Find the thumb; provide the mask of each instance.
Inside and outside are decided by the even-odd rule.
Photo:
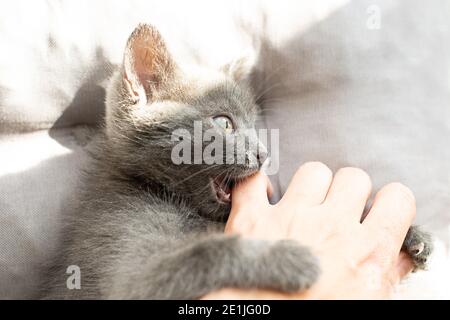
[[[231,199],[232,203],[231,213],[228,220],[225,232],[232,232],[233,229],[238,229],[240,230],[246,226],[252,225],[263,207],[269,205],[268,197],[270,197],[273,189],[269,179],[264,173],[259,172],[254,175],[236,183],[232,191]]]
[[[268,198],[273,194],[273,189],[269,179],[263,172],[259,172],[243,180],[237,182],[232,191],[232,207],[236,206],[241,207],[248,204],[252,205],[257,204],[268,204],[269,202]]]

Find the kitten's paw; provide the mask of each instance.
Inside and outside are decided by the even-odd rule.
[[[411,257],[413,261],[415,266],[414,271],[421,270],[425,270],[427,265],[427,261],[433,250],[433,245],[431,237],[429,234],[423,231],[417,226],[412,226],[408,231],[407,235],[403,244],[403,248]]]
[[[271,247],[268,254],[264,258],[268,267],[267,273],[268,286],[274,289],[286,292],[296,292],[307,289],[313,285],[317,279],[320,273],[318,259],[313,255],[309,249],[300,245],[297,242],[286,240],[276,242]]]

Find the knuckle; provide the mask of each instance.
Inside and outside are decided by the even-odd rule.
[[[398,182],[395,182],[388,184],[386,187],[391,189],[392,190],[404,195],[404,196],[408,197],[412,200],[416,199],[415,198],[413,193],[410,188],[409,188],[403,184]]]
[[[331,172],[331,171],[324,163],[316,161],[310,161],[312,162],[307,162],[302,165],[301,168],[315,169],[322,170],[326,170]]]
[[[332,176],[332,172],[330,168],[328,166],[321,162],[306,162],[300,167],[299,171],[302,170],[307,170],[319,172],[325,176]]]
[[[414,205],[415,205],[415,197],[413,193],[410,188],[409,188],[403,184],[398,182],[394,182],[387,185],[386,185],[385,189],[390,192],[398,196]]]
[[[359,168],[353,167],[343,167],[345,168],[340,169],[337,174],[351,176],[358,180],[365,185],[369,187],[371,187],[372,184],[370,176],[363,170]]]

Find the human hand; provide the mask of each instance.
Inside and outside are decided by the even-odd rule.
[[[269,202],[267,196],[270,185],[267,177],[260,173],[237,185],[232,193],[232,210],[225,230],[226,234],[238,234],[244,237],[272,240],[293,239],[304,245],[309,246],[320,262],[321,274],[317,282],[307,291],[290,294],[260,290],[247,291],[234,289],[226,289],[207,295],[207,299],[237,298],[262,299],[266,298],[299,299],[373,299],[388,298],[394,287],[414,266],[408,256],[400,251],[403,241],[415,215],[415,201],[412,192],[403,185],[396,183],[387,185],[379,191],[367,216],[361,224],[363,211],[371,191],[371,182],[369,176],[360,169],[348,168],[339,170],[333,179],[331,171],[322,163],[307,163],[300,168],[293,178],[282,200],[273,206]]]

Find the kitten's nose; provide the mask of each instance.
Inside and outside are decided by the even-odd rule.
[[[260,147],[257,153],[257,159],[259,168],[261,168],[264,163],[268,157],[268,153],[265,149],[261,148]]]

